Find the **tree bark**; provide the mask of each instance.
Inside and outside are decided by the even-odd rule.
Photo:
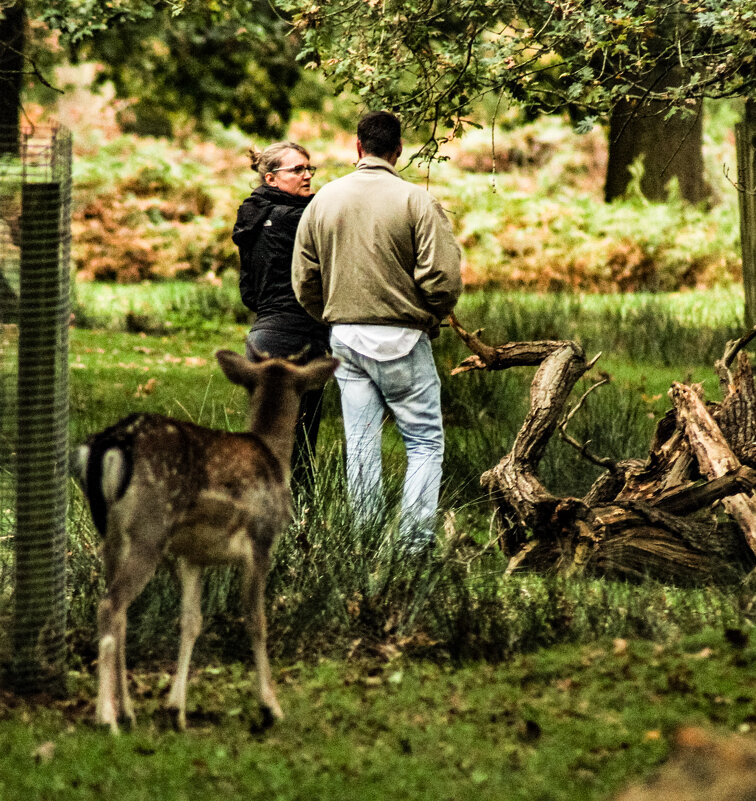
[[[613,460],[596,456],[565,433],[567,424],[584,399],[566,416],[563,409],[575,384],[592,366],[577,343],[564,341],[513,343],[492,347],[464,329],[453,314],[450,323],[474,353],[452,372],[458,374],[476,369],[498,370],[528,364],[539,364],[531,385],[530,408],[509,452],[481,476],[481,485],[487,490],[496,511],[500,546],[510,558],[507,572],[524,568],[639,578],[648,574],[665,581],[688,583],[735,581],[756,564],[756,463],[753,440],[756,399],[752,370],[743,348],[756,334],[756,330],[732,344],[716,366],[726,396],[720,404],[705,404],[698,388],[675,383],[670,391],[675,406],[659,423],[646,459]],[[553,496],[538,479],[538,466],[548,442],[557,430],[585,459],[607,468],[583,498]],[[720,501],[728,519],[717,512]]]
[[[746,100],[743,120],[735,126],[736,149],[738,169],[737,183],[739,204],[742,268],[745,297],[745,321],[747,326],[753,326],[756,321],[756,102],[749,98]]]
[[[3,15],[0,19],[0,154],[7,153],[14,154],[18,152],[19,144],[19,128],[23,74],[26,17],[24,3],[20,0],[4,10]]]
[[[643,159],[644,172],[640,184],[641,192],[650,200],[664,201],[667,197],[667,185],[674,176],[678,179],[681,196],[689,202],[697,203],[707,198],[711,192],[704,179],[702,148],[702,107],[700,102],[691,107],[693,115],[683,117],[679,112],[666,119],[667,105],[660,101],[649,101],[640,105],[620,100],[610,115],[608,161],[605,185],[605,200],[609,202],[625,193],[631,179],[630,166],[639,158]],[[648,90],[659,91],[679,85],[685,72],[679,66],[671,67],[661,66],[649,77]]]
[[[691,387],[675,382],[670,390],[670,394],[678,410],[678,416],[689,444],[697,460],[700,471],[707,479],[714,479],[735,473],[740,469],[741,465],[718,426],[698,395]],[[738,493],[724,498],[723,503],[724,508],[734,519],[740,527],[750,548],[756,553],[756,500],[748,493]]]

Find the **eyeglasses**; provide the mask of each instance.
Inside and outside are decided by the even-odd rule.
[[[305,172],[309,172],[313,176],[318,168],[310,165],[298,165],[294,167],[284,168],[276,168],[270,171],[274,173],[281,171],[288,171],[293,173],[298,176],[302,176]]]

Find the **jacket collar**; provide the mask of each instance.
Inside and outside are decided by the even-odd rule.
[[[312,199],[314,195],[305,196],[294,195],[283,191],[277,188],[266,184],[260,184],[244,202],[250,202],[260,204],[268,203],[275,205],[281,205],[295,207],[305,207]]]
[[[399,177],[400,177],[396,169],[387,161],[379,157],[371,155],[367,155],[358,161],[356,168],[357,170],[366,169],[383,169]]]

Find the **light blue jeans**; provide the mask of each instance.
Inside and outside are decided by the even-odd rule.
[[[358,522],[370,520],[382,507],[382,469],[381,448],[383,411],[386,406],[391,410],[405,445],[407,462],[401,505],[400,536],[409,550],[420,550],[433,541],[442,469],[444,442],[440,400],[440,381],[435,367],[429,337],[424,333],[410,353],[395,360],[379,361],[363,356],[332,337],[331,350],[341,360],[335,374],[340,390],[346,442],[348,488]]]

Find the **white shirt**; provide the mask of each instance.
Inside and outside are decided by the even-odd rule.
[[[361,324],[336,324],[331,329],[331,340],[335,339],[342,344],[362,355],[377,361],[388,361],[406,356],[416,345],[423,333],[420,329],[392,326]]]

